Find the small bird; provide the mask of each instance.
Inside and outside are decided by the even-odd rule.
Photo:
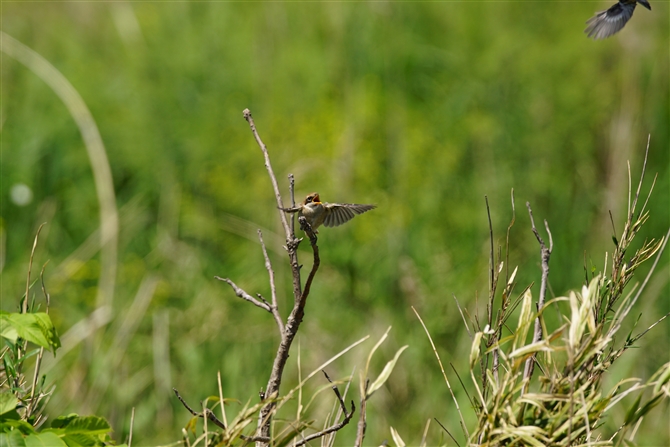
[[[639,3],[650,11],[651,7],[647,0],[619,0],[617,3],[605,11],[597,12],[595,16],[588,20],[585,32],[588,36],[597,40],[606,38],[618,32],[622,29],[632,16],[637,3]]]
[[[283,212],[293,213],[297,212],[299,216],[304,216],[316,234],[316,229],[323,224],[327,227],[334,227],[345,223],[354,218],[356,215],[364,213],[375,208],[375,205],[365,204],[349,204],[329,203],[321,202],[318,193],[314,192],[307,195],[303,202],[294,208],[281,208]]]

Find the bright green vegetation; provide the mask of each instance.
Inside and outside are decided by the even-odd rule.
[[[367,443],[378,446],[394,426],[409,444],[418,444],[426,419],[436,417],[456,434],[459,420],[424,332],[409,306],[419,310],[446,364],[452,363],[466,381],[471,344],[452,296],[471,311],[488,296],[488,227],[484,196],[489,196],[496,244],[502,246],[511,215],[510,190],[516,191],[516,223],[511,232],[510,265],[519,267],[517,294],[534,280],[533,297],[540,286],[539,247],[531,231],[524,203],[530,200],[537,223],[548,220],[554,238],[549,297],[565,295],[585,282],[584,263],[602,271],[605,251],[614,251],[609,210],[619,235],[626,216],[628,159],[635,185],[648,137],[652,134],[647,184],[659,174],[648,208],[652,212],[636,243],[665,234],[670,223],[670,83],[668,3],[655,2],[651,12],[640,8],[620,35],[595,43],[582,33],[585,20],[609,2],[313,3],[2,3],[2,30],[42,55],[73,84],[94,116],[109,158],[119,214],[118,265],[110,321],[93,334],[67,331],[94,312],[102,259],[94,236],[101,223],[94,179],[82,138],[68,110],[50,88],[24,66],[3,53],[0,187],[2,228],[2,311],[14,312],[24,290],[27,264],[37,226],[46,221],[35,256],[36,270],[48,259],[44,280],[52,299],[50,314],[64,344],[55,360],[46,355],[42,371],[58,386],[48,406],[52,414],[93,414],[107,418],[119,443],[126,440],[132,406],[136,408],[134,445],[175,442],[189,415],[171,393],[173,385],[193,404],[217,392],[216,371],[221,371],[224,395],[247,403],[265,384],[278,340],[272,317],[238,298],[213,276],[229,277],[250,293],[271,294],[255,229],[262,228],[278,280],[280,307],[287,312],[291,286],[275,204],[261,156],[241,112],[250,107],[285,192],[287,173],[294,173],[299,197],[316,190],[325,201],[375,203],[380,207],[339,228],[320,231],[321,264],[299,336],[302,368],[309,371],[367,333],[375,340],[392,324],[389,340],[379,349],[377,372],[402,345],[409,344],[387,383],[368,403]],[[666,321],[647,334],[611,372],[609,386],[629,376],[647,378],[668,360],[669,326]],[[670,310],[667,251],[655,276],[633,312],[642,314],[637,328],[645,328]],[[636,439],[642,445],[669,445],[667,404],[642,422]],[[332,378],[343,378],[364,360],[373,340],[328,369]],[[34,198],[22,208],[10,201],[10,189],[20,182],[31,187]],[[292,387],[298,382],[295,351],[283,386]],[[627,415],[614,412],[604,425],[605,434],[617,428]],[[350,444],[356,430],[350,427],[337,436],[343,445]],[[434,423],[429,435],[436,445],[443,437]],[[302,260],[309,267],[309,245],[304,242]],[[650,266],[644,264],[632,281],[641,280]],[[464,403],[465,395],[452,376],[454,390]],[[475,423],[473,411],[465,407],[466,422]],[[317,411],[327,412],[332,402],[326,399]],[[311,387],[326,385],[316,377]]]

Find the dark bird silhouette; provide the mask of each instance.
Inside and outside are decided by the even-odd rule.
[[[595,16],[588,20],[585,32],[588,36],[597,40],[606,38],[618,32],[622,29],[632,16],[638,2],[644,7],[651,11],[651,7],[647,0],[619,0],[617,3],[605,11],[598,12]]]

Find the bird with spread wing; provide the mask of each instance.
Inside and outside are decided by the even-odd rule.
[[[293,208],[281,208],[283,212],[292,213],[298,213],[299,216],[304,216],[314,232],[319,233],[315,230],[320,226],[333,227],[346,223],[357,215],[364,213],[375,208],[375,205],[365,204],[329,203],[321,201],[318,193],[315,192],[308,195],[301,204]]]

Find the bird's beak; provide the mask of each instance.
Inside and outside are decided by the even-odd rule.
[[[320,198],[318,194],[317,193],[313,199],[313,202],[316,203],[321,203]]]
[[[651,7],[647,0],[638,0],[638,4],[639,3],[646,8],[646,9],[651,10]]]

